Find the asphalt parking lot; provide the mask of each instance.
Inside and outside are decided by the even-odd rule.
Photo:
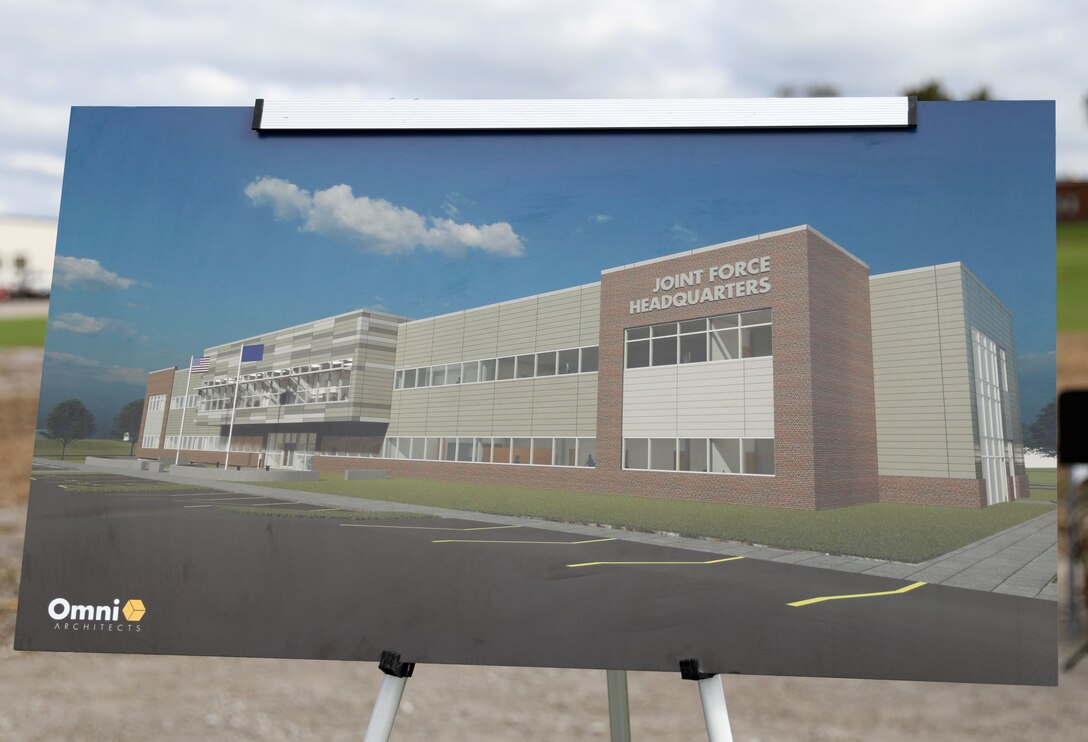
[[[713,672],[1038,684],[1056,682],[1056,627],[1054,602],[910,581],[547,530],[447,518],[360,519],[359,514],[284,499],[234,493],[203,486],[158,484],[139,477],[37,468],[32,484],[16,647],[21,649],[375,660],[384,648],[420,663],[467,663],[676,671],[680,658],[697,657],[703,668]],[[46,608],[57,597],[83,605],[140,599],[148,608],[138,625],[62,627]]]

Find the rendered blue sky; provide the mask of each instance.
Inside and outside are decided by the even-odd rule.
[[[81,108],[72,112],[57,247],[57,255],[92,259],[124,280],[54,282],[43,391],[43,412],[58,400],[78,395],[103,419],[124,402],[142,395],[136,372],[180,365],[208,346],[365,306],[413,317],[423,317],[598,280],[602,268],[805,223],[812,225],[869,264],[872,274],[961,260],[1009,307],[1014,316],[1025,391],[1024,416],[1053,396],[1054,304],[1053,104],[1039,103],[919,103],[917,129],[879,131],[581,134],[258,136],[250,130],[250,108]],[[523,255],[513,257],[469,249],[462,257],[399,244],[397,254],[383,254],[345,230],[305,231],[299,218],[278,219],[271,206],[254,204],[244,189],[261,176],[281,179],[312,193],[347,184],[356,198],[380,199],[421,216],[477,226],[506,222],[521,241]],[[1049,358],[1049,372],[1032,381],[1031,363]]]

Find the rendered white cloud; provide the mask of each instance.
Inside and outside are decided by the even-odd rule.
[[[137,281],[122,276],[105,268],[96,260],[88,258],[80,258],[57,255],[55,262],[55,271],[54,282],[65,287],[81,285],[123,289],[131,288]]]
[[[398,206],[384,199],[355,195],[350,186],[342,184],[311,192],[281,178],[261,177],[246,185],[245,193],[256,206],[270,206],[277,218],[287,221],[300,220],[303,230],[346,239],[370,251],[389,255],[410,253],[420,248],[458,257],[470,250],[478,250],[495,256],[514,257],[524,255],[524,243],[507,221],[478,226],[447,218],[423,216],[409,208]]]
[[[611,220],[611,216],[607,214],[597,214],[590,217],[590,221],[597,223],[606,223]]]
[[[77,312],[72,312],[59,315],[51,320],[50,324],[54,329],[81,334],[96,334],[104,332],[115,332],[127,335],[133,334],[133,329],[123,322],[113,319],[96,317],[82,314]]]
[[[83,377],[89,377],[100,381],[144,385],[147,379],[147,372],[142,369],[129,367],[105,364],[97,360],[65,352],[45,352],[48,361],[64,373],[76,373]]]

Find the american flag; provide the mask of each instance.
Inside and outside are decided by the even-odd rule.
[[[210,367],[210,356],[202,356],[198,358],[195,357],[191,358],[191,373],[204,373],[209,371]]]

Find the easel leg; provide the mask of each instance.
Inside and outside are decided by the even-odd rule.
[[[363,742],[388,742],[408,677],[412,675],[414,664],[401,662],[399,653],[383,651],[378,668],[385,674],[378,694]]]
[[[698,667],[698,659],[687,659],[680,662],[681,674],[684,679],[697,681],[706,725],[709,742],[733,742],[729,718],[722,685],[718,675],[701,672]]]
[[[610,736],[611,742],[631,742],[631,737],[628,688],[627,683],[627,674],[625,670],[606,670],[610,726]]]

